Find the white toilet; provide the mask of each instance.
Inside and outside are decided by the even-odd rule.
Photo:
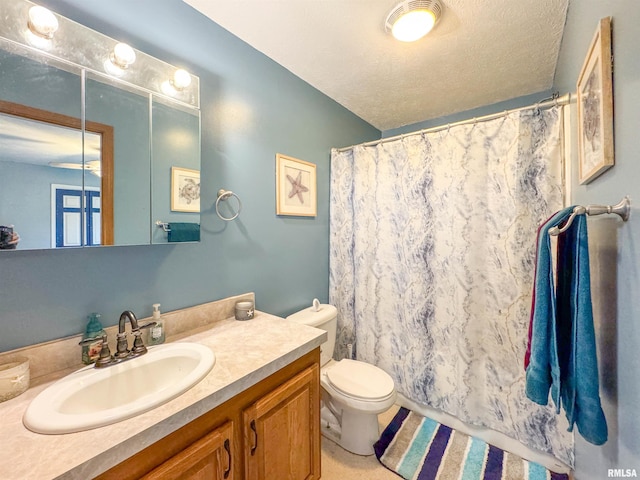
[[[337,361],[332,359],[334,351],[337,328],[337,310],[333,305],[321,304],[315,299],[313,306],[290,315],[287,319],[327,331],[328,339],[321,347],[321,374],[320,379],[322,390],[321,415],[321,433],[347,450],[358,455],[370,455],[374,453],[373,444],[379,439],[379,428],[377,415],[389,409],[395,402],[396,392],[393,380],[387,373],[375,366],[359,361],[348,359]]]

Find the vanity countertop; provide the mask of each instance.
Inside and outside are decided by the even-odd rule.
[[[0,479],[41,480],[57,478],[85,480],[103,472],[197,418],[319,346],[327,338],[324,331],[292,322],[258,311],[255,318],[248,321],[222,320],[209,327],[182,336],[174,341],[196,342],[210,347],[217,358],[214,367],[204,379],[179,397],[136,417],[103,427],[76,433],[60,435],[44,435],[33,433],[22,425],[22,416],[32,399],[54,381],[71,372],[65,371],[53,376],[46,382],[31,388],[21,395],[0,404]]]

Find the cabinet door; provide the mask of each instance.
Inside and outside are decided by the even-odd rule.
[[[147,480],[233,480],[232,467],[233,422],[229,421],[216,429],[157,467],[142,478]]]
[[[245,472],[248,480],[308,480],[320,478],[319,384],[319,369],[317,364],[306,369],[243,411],[243,424],[245,453]]]

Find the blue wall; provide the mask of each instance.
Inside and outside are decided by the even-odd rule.
[[[0,351],[81,332],[91,311],[101,312],[106,324],[114,324],[122,310],[129,308],[141,317],[151,315],[151,303],[160,302],[163,310],[172,310],[255,290],[259,309],[283,316],[310,303],[314,296],[325,302],[328,296],[329,160],[331,147],[355,144],[379,138],[380,132],[192,9],[180,0],[109,0],[48,0],[39,2],[57,12],[173,64],[182,66],[200,77],[202,112],[202,239],[200,244],[94,248],[59,251],[6,252],[0,258]],[[282,153],[317,164],[318,190],[318,216],[314,218],[276,217],[275,212],[275,153]],[[228,223],[218,219],[213,210],[217,189],[231,189],[241,197],[244,207],[240,219]]]
[[[601,287],[593,290],[594,306],[597,314],[596,323],[603,407],[609,424],[609,441],[602,447],[591,446],[576,434],[576,478],[582,480],[607,478],[609,469],[635,469],[640,476],[640,356],[638,352],[640,341],[640,304],[637,299],[640,288],[640,215],[637,208],[640,197],[640,166],[638,150],[638,135],[640,131],[640,64],[638,53],[640,6],[637,0],[617,0],[606,2],[595,0],[581,0],[570,4],[555,80],[555,88],[562,92],[575,92],[577,78],[598,22],[602,17],[611,16],[613,25],[614,85],[615,166],[586,186],[578,185],[576,168],[572,180],[574,204],[615,203],[625,195],[629,195],[632,201],[632,214],[626,225],[616,219],[601,217],[589,219],[590,237],[597,236],[597,240],[590,245],[592,264],[592,283]],[[577,125],[574,117],[572,130],[575,138]],[[594,260],[600,264],[600,268],[593,272]]]

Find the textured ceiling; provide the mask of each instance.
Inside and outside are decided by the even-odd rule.
[[[442,0],[445,6],[442,18],[431,33],[417,42],[409,44],[397,41],[384,31],[384,20],[398,0],[183,0],[205,15],[380,130],[387,130],[537,92],[551,89],[569,0]]]

